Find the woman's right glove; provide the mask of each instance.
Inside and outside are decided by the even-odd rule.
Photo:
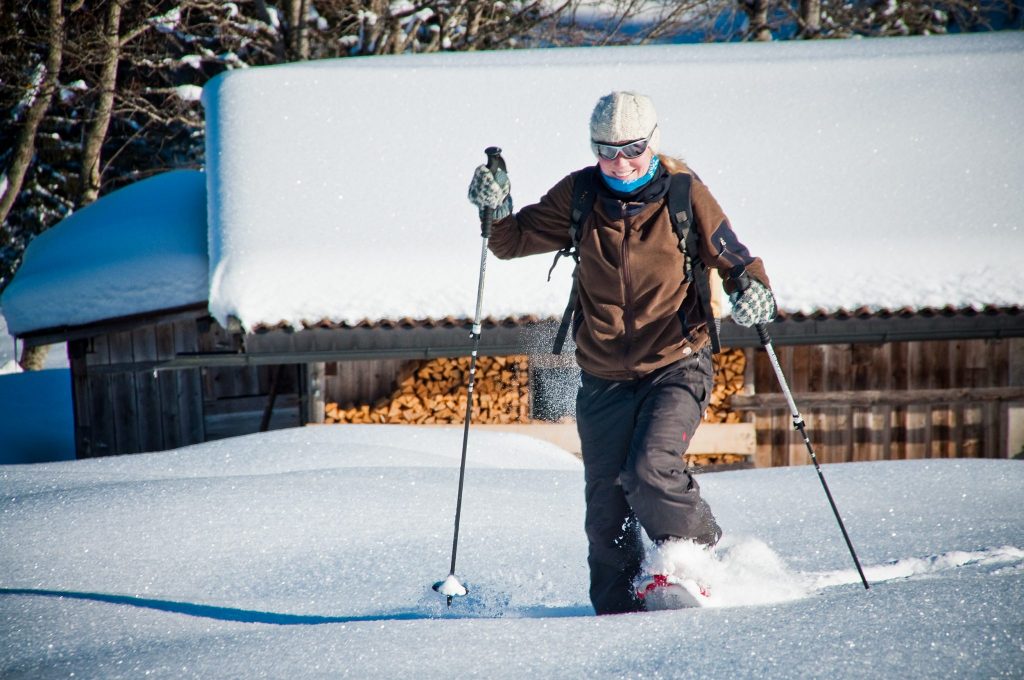
[[[485,165],[480,165],[475,171],[468,190],[468,200],[479,208],[482,219],[484,210],[488,208],[493,210],[492,217],[494,221],[500,220],[512,213],[513,207],[510,192],[510,181],[506,172],[500,168],[492,174]]]
[[[733,292],[729,296],[732,306],[732,318],[737,324],[747,327],[769,323],[775,317],[777,310],[776,301],[770,289],[755,279],[749,278],[749,285],[745,290]]]

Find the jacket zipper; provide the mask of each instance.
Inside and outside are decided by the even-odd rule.
[[[632,295],[631,275],[629,265],[629,243],[631,228],[629,217],[626,213],[626,208],[624,203],[622,209],[625,228],[621,250],[623,283],[624,287],[624,341],[623,360],[625,365],[628,361],[633,338],[634,313]]]

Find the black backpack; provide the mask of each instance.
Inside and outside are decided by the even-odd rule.
[[[678,238],[679,247],[684,256],[684,280],[691,282],[696,286],[699,305],[707,322],[711,345],[714,353],[720,352],[718,320],[713,317],[711,306],[711,294],[708,269],[700,257],[698,250],[699,240],[697,231],[693,226],[693,215],[690,197],[691,189],[691,175],[683,173],[671,174],[669,191],[667,195],[669,212],[673,228]],[[573,173],[573,205],[570,220],[571,245],[559,251],[551,268],[553,270],[560,257],[569,256],[575,260],[570,297],[554,340],[553,354],[561,354],[576,307],[578,295],[579,246],[582,228],[591,212],[596,199],[595,183],[595,167],[588,167]]]

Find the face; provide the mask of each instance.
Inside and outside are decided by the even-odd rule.
[[[615,159],[610,161],[598,156],[598,161],[602,174],[627,182],[636,180],[647,173],[653,156],[653,151],[649,146],[640,156],[629,160],[620,152]]]

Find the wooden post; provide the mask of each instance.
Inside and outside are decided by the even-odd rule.
[[[69,341],[67,348],[72,380],[72,392],[76,458],[86,458],[91,456],[92,438],[92,421],[90,389],[87,361],[87,354],[89,350],[89,341],[85,339]]]

